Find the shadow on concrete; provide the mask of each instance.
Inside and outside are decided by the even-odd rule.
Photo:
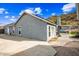
[[[11,56],[54,56],[56,53],[55,49],[48,45],[37,45],[35,46],[30,48],[23,51],[17,53]]]

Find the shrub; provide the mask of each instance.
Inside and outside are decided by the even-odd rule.
[[[70,30],[69,33],[70,38],[71,37],[75,37],[79,36],[79,30]]]

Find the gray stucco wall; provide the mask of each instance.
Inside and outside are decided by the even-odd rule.
[[[7,34],[7,27],[4,27],[4,33]]]
[[[24,15],[21,19],[16,25],[16,32],[15,30],[16,34],[16,35],[20,36],[18,34],[18,27],[21,27],[22,29],[21,33],[23,34],[21,36],[34,39],[42,40],[46,41],[47,39],[47,23],[44,22],[30,15]]]

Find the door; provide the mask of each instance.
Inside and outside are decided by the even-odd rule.
[[[56,27],[55,26],[51,26],[51,35],[53,38],[56,37]]]
[[[56,37],[56,27],[54,26],[50,26],[52,25],[48,26],[47,30],[48,29],[47,33],[48,31],[47,35],[48,33],[48,41],[55,37]]]

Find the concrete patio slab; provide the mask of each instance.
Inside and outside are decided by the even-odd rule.
[[[21,37],[14,36],[2,35],[4,34],[0,35],[0,56],[3,55],[1,56],[6,56],[15,55],[16,57],[16,55],[20,56],[18,55],[23,56],[52,56],[56,54],[56,52],[54,48],[50,46],[47,42],[43,41],[38,41],[34,39],[30,39]]]

